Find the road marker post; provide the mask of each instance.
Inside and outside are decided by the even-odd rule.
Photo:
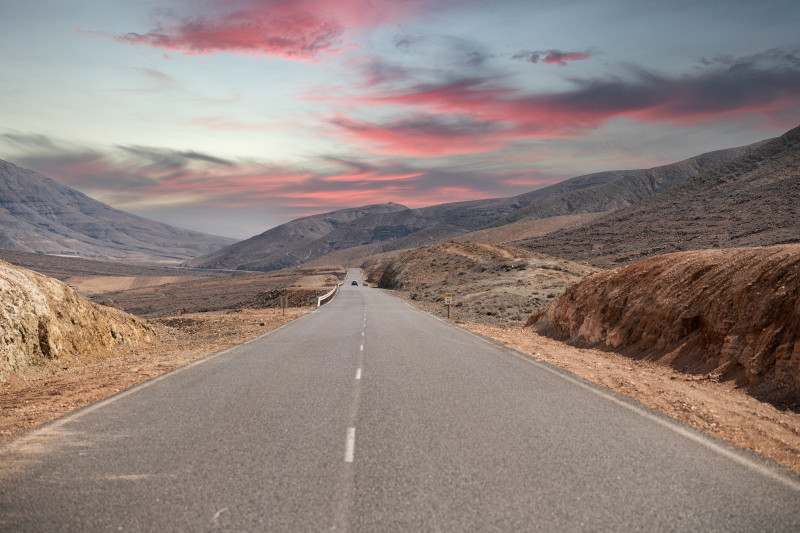
[[[444,298],[444,302],[447,308],[447,318],[449,321],[450,317],[450,307],[452,304],[452,293],[445,293]]]

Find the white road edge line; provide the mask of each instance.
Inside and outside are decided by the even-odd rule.
[[[355,427],[348,428],[346,445],[345,452],[345,456],[344,460],[348,463],[352,463],[354,459],[355,432]]]
[[[358,380],[362,379],[361,378],[362,369],[358,367],[355,379]]]
[[[316,311],[312,311],[249,340],[229,347],[183,366],[174,369],[149,380],[133,386],[107,398],[85,406],[52,421],[19,435],[0,446],[0,450],[12,445],[20,438],[41,434],[61,427],[70,422],[127,396],[135,393],[168,378],[223,355],[235,349],[270,335],[311,314]]]
[[[486,343],[500,348],[511,353],[515,357],[545,370],[559,377],[656,423],[678,434],[726,457],[742,466],[758,472],[795,490],[800,492],[800,483],[786,474],[759,463],[744,453],[754,453],[730,443],[720,444],[704,433],[683,426],[680,422],[665,415],[658,415],[648,411],[647,409],[623,400],[606,391],[601,385],[590,382],[583,382],[566,374],[570,371],[557,367],[551,368],[549,364],[488,338],[475,333],[465,328],[452,323],[414,306],[398,297],[393,296],[398,300],[413,309],[425,314],[446,325],[462,331]],[[632,402],[639,402],[635,399],[626,396]]]

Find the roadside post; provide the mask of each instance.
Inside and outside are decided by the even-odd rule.
[[[285,315],[286,308],[288,304],[288,295],[283,295],[281,296],[282,314]]]
[[[449,321],[450,317],[450,307],[452,304],[452,293],[445,293],[444,298],[444,302],[447,308],[447,318]]]

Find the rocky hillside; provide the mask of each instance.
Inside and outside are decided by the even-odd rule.
[[[523,323],[530,313],[544,306],[575,282],[596,271],[591,267],[568,261],[539,255],[511,247],[475,242],[445,242],[402,252],[393,257],[377,257],[363,265],[370,279],[381,287],[400,291],[416,302],[428,304],[440,312],[444,310],[443,301],[445,293],[452,293],[454,297],[452,311],[454,318],[494,323],[500,320],[512,323]]]
[[[514,222],[588,213],[600,213],[614,211],[632,205],[661,191],[749,152],[763,142],[754,145],[715,151],[696,156],[679,162],[634,172],[618,180],[593,186],[588,188],[573,191],[526,206],[515,211],[508,216],[493,223],[493,227],[502,226]]]
[[[727,163],[689,179],[629,207],[605,216],[583,226],[515,243],[538,252],[578,260],[586,260],[598,266],[607,266],[630,262],[652,255],[684,250],[749,246],[763,246],[800,241],[800,128],[796,128]]]
[[[747,152],[752,147],[741,147],[706,153],[681,162],[645,170],[623,170],[602,172],[573,178],[513,197],[440,204],[422,208],[410,209],[394,204],[344,210],[296,220],[229,247],[191,261],[186,265],[204,268],[219,268],[266,271],[304,264],[342,250],[363,247],[361,256],[414,248],[459,237],[464,239],[481,241],[481,237],[470,238],[469,233],[490,228],[506,228],[499,233],[511,240],[540,235],[546,227],[548,232],[575,225],[578,220],[631,205],[663,189]],[[548,220],[545,224],[529,224],[540,220]]]
[[[198,256],[232,243],[234,239],[209,235],[159,223],[115,209],[40,174],[0,160],[0,248],[8,250],[115,260],[147,262],[177,262]]]
[[[638,358],[659,360],[681,371],[703,375],[715,380],[733,379],[750,386],[757,395],[797,402],[800,396],[800,244],[765,247],[694,251],[655,256],[621,268],[596,274],[570,288],[543,311],[533,315],[528,322],[540,333],[575,344],[605,347]]]
[[[63,283],[38,273],[0,261],[0,376],[9,372],[24,371],[26,367],[62,358],[87,355],[119,345],[149,342],[153,341],[153,332],[149,325],[142,320],[115,309],[101,306],[86,301]]]
[[[603,172],[574,178],[540,189],[512,197],[442,204],[422,208],[412,209],[393,203],[348,209],[297,219],[242,242],[191,261],[186,265],[203,268],[218,268],[268,271],[311,262],[334,252],[359,247],[368,247],[365,255],[394,250],[408,249],[440,241],[478,229],[528,204],[572,191],[614,181],[635,171],[623,170]]]
[[[202,268],[214,268],[265,271],[271,271],[298,265],[318,256],[313,250],[323,245],[321,241],[325,242],[330,249],[348,247],[346,244],[330,236],[339,227],[367,217],[399,212],[410,211],[407,207],[394,203],[387,203],[344,209],[322,214],[299,218],[271,229],[263,233],[188,262],[187,266]],[[375,228],[376,232],[380,233],[382,228]]]

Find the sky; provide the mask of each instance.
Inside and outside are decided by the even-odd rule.
[[[292,219],[341,208],[394,201],[411,207],[519,194],[575,176],[608,170],[654,167],[713,150],[758,142],[800,125],[800,1],[749,1],[349,0],[0,0],[0,158],[42,173],[117,208],[171,224],[219,235],[245,238]]]

